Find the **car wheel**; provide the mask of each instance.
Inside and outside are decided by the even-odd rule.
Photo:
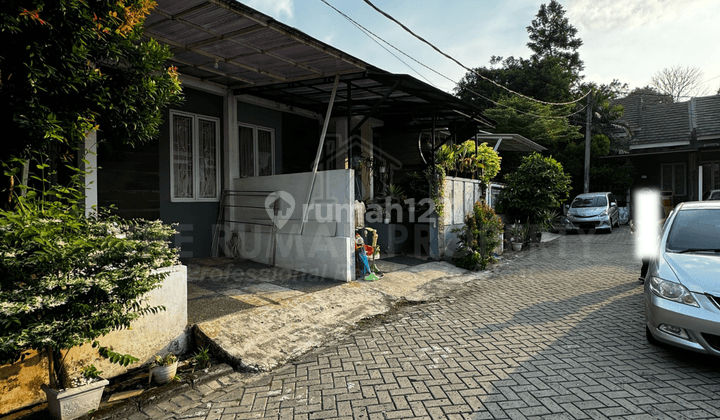
[[[611,221],[609,228],[608,230],[607,228],[607,233],[610,234],[613,232],[613,223],[611,218],[610,222]]]
[[[649,343],[653,345],[660,345],[660,343],[652,334],[648,326],[646,324],[646,338]]]

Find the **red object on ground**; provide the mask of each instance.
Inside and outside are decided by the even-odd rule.
[[[374,254],[374,250],[372,246],[368,245],[364,245],[366,254],[367,256],[371,256]]]

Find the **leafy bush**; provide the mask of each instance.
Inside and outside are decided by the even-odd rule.
[[[453,262],[459,267],[471,270],[484,270],[489,262],[494,261],[492,254],[494,249],[501,243],[500,234],[503,230],[503,224],[492,208],[483,202],[476,202],[473,207],[473,211],[466,216],[465,221],[465,227],[453,230],[458,234],[459,241],[458,248],[453,257]]]
[[[62,370],[53,360],[59,356],[59,352],[89,342],[114,330],[127,328],[142,315],[165,309],[146,304],[146,293],[161,286],[166,274],[155,269],[177,264],[177,249],[169,248],[167,240],[175,233],[173,228],[159,221],[123,220],[102,210],[96,217],[86,217],[81,205],[82,195],[81,171],[77,170],[69,187],[50,185],[41,177],[32,177],[42,185],[39,189],[27,188],[26,197],[17,196],[14,211],[0,211],[0,363],[12,363],[21,358],[26,350],[48,350],[51,362],[51,386],[55,386]],[[12,177],[17,175],[17,169],[5,173]],[[39,164],[37,169],[46,170],[47,164]]]
[[[524,220],[530,223],[538,223],[543,212],[557,208],[567,199],[570,188],[570,177],[565,173],[561,164],[551,157],[544,157],[536,152],[524,158],[518,170],[505,176],[506,187],[501,191],[500,199],[506,212],[510,213],[514,219]]]

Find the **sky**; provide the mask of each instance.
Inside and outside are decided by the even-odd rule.
[[[706,95],[716,94],[720,85],[720,58],[718,43],[720,36],[720,0],[559,0],[571,24],[578,29],[577,37],[584,41],[578,52],[585,65],[583,73],[586,82],[609,83],[616,79],[633,89],[650,85],[652,77],[662,69],[677,66],[698,67],[702,72]],[[239,0],[249,6],[330,45],[386,71],[412,75],[450,93],[466,72],[462,67],[444,57],[371,8],[362,0],[325,0],[360,24],[418,61],[443,75],[439,75],[382,43],[403,61],[393,56],[342,16],[320,0]],[[391,15],[421,36],[468,67],[490,66],[491,56],[530,58],[531,52],[526,45],[529,40],[526,28],[535,17],[541,5],[551,0],[372,0],[373,4]]]

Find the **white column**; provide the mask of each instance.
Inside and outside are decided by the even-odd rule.
[[[239,177],[239,154],[237,138],[238,123],[237,114],[237,100],[230,89],[225,96],[224,109],[225,113],[224,133],[224,150],[222,162],[223,165],[224,189],[232,189],[231,180]]]
[[[698,197],[698,201],[702,201],[704,199],[702,198],[703,192],[703,166],[699,164],[698,171]]]
[[[87,218],[96,211],[92,208],[98,206],[98,187],[97,170],[98,166],[97,151],[97,133],[94,129],[85,139],[84,143],[83,158],[89,163],[81,162],[80,168],[88,172],[85,176],[85,214]]]

